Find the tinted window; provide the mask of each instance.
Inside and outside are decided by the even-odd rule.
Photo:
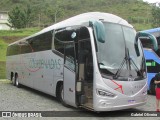
[[[68,42],[75,41],[79,40],[78,39],[78,30],[74,29],[67,30],[65,29],[63,30],[57,30],[55,35],[54,44],[55,50],[56,50],[61,53],[64,54],[64,44]]]
[[[25,40],[25,41],[19,43],[20,45],[21,50],[21,54],[28,53],[34,52],[33,51],[33,50],[30,44]]]
[[[61,30],[57,30],[55,35],[55,39],[63,42],[74,41],[76,41],[78,38],[78,30],[74,29],[69,28],[71,29],[69,30],[65,30],[67,29]]]
[[[60,41],[56,40],[54,42],[54,46],[57,51],[63,54],[64,54],[64,43]]]
[[[15,55],[20,54],[20,47],[17,42],[16,44],[14,44],[8,47],[7,50],[7,56]]]
[[[160,64],[153,60],[146,60],[147,72],[150,73],[158,73],[160,70]]]
[[[87,28],[85,27],[81,27],[80,29],[79,36],[79,40],[87,39],[90,38],[89,32]]]
[[[142,38],[140,39],[143,47],[146,48],[151,48],[152,49],[153,48],[153,44],[150,39],[144,38]]]
[[[38,36],[36,36],[28,40],[28,42],[31,46],[33,50],[33,52],[43,51],[48,50],[50,50],[52,45],[52,32],[51,31],[46,33],[45,33]]]
[[[75,57],[75,53],[74,44],[73,43],[71,44],[65,44],[65,66],[74,71],[75,71],[75,60],[74,62]]]
[[[49,32],[42,34],[26,40],[21,41],[18,43],[12,45],[7,48],[7,56],[21,54],[29,53],[34,52],[49,50],[51,50],[52,42],[52,31],[49,31]]]

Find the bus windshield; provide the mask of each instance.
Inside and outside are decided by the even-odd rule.
[[[98,50],[97,54],[98,56],[98,60],[100,72],[101,72],[102,76],[113,76],[119,72],[118,77],[126,77],[131,76],[136,78],[136,79],[144,77],[143,74],[140,74],[140,72],[145,71],[144,58],[142,48],[140,43],[138,40],[138,46],[140,54],[140,56],[137,56],[136,51],[134,45],[135,38],[136,34],[135,30],[132,28],[131,28],[117,24],[109,23],[104,23],[106,35],[106,39],[105,43],[97,42]]]

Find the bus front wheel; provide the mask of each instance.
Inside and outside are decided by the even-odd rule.
[[[16,84],[16,81],[14,76],[12,76],[12,83],[15,87]]]
[[[58,98],[63,105],[67,107],[69,106],[65,103],[64,99],[64,97],[63,93],[64,95],[63,84],[61,84],[59,88]]]

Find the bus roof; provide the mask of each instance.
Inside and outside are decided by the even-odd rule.
[[[134,28],[133,27],[132,25],[131,25],[125,20],[115,15],[109,13],[95,12],[87,12],[89,13],[85,13],[78,15],[75,16],[60,22],[52,25],[46,28],[45,28],[39,32],[35,33],[35,34],[30,36],[23,39],[22,40],[36,36],[40,34],[42,34],[49,31],[56,29],[58,29],[62,28],[76,25],[80,25],[89,26],[89,21],[94,20],[101,20],[105,22],[117,23],[118,24],[124,25],[130,27]],[[15,42],[10,44],[10,45],[15,43],[19,41],[17,41]]]
[[[155,36],[156,37],[160,37],[160,26],[159,28],[156,28],[140,31],[143,32],[149,33]]]
[[[125,20],[115,15],[107,13],[97,12],[87,12],[89,13],[85,13],[78,15],[75,16],[65,20],[56,24],[50,26],[46,28],[39,32],[43,32],[41,33],[52,30],[53,29],[57,29],[69,26],[78,25],[88,25],[89,23],[89,21],[94,20],[101,20],[107,22],[115,23],[120,24],[131,27],[134,27],[131,25]]]

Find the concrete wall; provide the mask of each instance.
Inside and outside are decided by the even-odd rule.
[[[0,12],[0,30],[10,30],[11,28],[10,27],[10,23],[9,25],[8,19],[9,17],[7,12]]]
[[[1,24],[0,22],[0,30],[11,30],[10,26],[9,26],[6,24]]]

